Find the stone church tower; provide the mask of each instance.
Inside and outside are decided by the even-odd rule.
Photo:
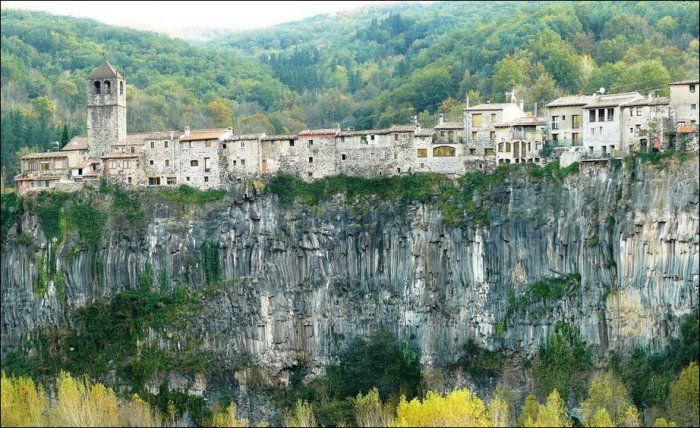
[[[112,151],[111,145],[115,144],[126,137],[127,132],[126,119],[126,85],[122,75],[116,71],[109,61],[105,61],[87,77],[87,128],[89,156],[95,159],[108,154]]]

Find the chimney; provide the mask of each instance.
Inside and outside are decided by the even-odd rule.
[[[182,136],[189,136],[190,134],[190,129],[189,125],[188,125],[184,127],[184,131],[183,133],[184,135]]]
[[[170,131],[170,140],[174,140],[174,131]]]
[[[470,100],[468,96],[466,98],[466,108],[469,108],[470,106]]]
[[[441,126],[444,122],[444,115],[442,112],[439,116],[439,123]]]
[[[524,111],[524,101],[525,100],[521,99],[519,105],[520,109]]]
[[[652,91],[653,92],[649,92],[648,95],[648,99],[650,102],[653,98],[654,92]]]

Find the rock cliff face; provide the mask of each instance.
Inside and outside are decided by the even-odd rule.
[[[201,206],[187,206],[146,195],[141,197],[147,220],[144,229],[124,227],[110,221],[96,250],[76,248],[76,236],[59,245],[47,242],[35,213],[25,212],[20,223],[12,227],[2,251],[2,354],[14,349],[37,326],[66,322],[70,310],[97,298],[138,287],[140,276],[149,264],[156,279],[171,289],[179,283],[201,288],[206,283],[202,243],[213,242],[224,286],[205,305],[191,331],[200,336],[206,349],[227,355],[246,351],[260,364],[273,369],[287,368],[302,354],[318,368],[349,339],[385,327],[420,347],[424,364],[440,364],[455,361],[465,340],[472,339],[484,347],[533,351],[559,320],[576,327],[588,343],[601,348],[627,351],[638,344],[658,349],[678,330],[680,317],[698,308],[699,255],[698,165],[696,159],[662,167],[640,164],[633,168],[618,165],[581,165],[581,170],[560,182],[533,179],[521,170],[482,196],[490,221],[461,227],[444,227],[439,207],[422,205],[404,207],[378,204],[360,211],[335,199],[317,207],[280,205],[276,198],[246,185],[220,201]],[[49,260],[48,250],[57,252],[58,269],[66,274],[61,294],[51,281],[43,296],[33,292],[38,276],[37,260]],[[536,295],[531,285],[566,276],[561,291]],[[21,244],[18,235],[31,236],[34,242]],[[101,276],[94,270],[95,260],[103,267]]]

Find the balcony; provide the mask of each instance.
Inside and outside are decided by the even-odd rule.
[[[582,139],[563,139],[561,140],[551,140],[550,139],[549,144],[555,147],[569,147],[582,146]]]

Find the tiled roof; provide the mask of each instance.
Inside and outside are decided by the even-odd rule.
[[[427,128],[421,128],[415,132],[415,136],[420,137],[431,137],[434,131],[433,129]]]
[[[406,133],[413,132],[417,129],[417,126],[413,124],[414,125],[392,125],[389,129],[390,132]]]
[[[38,153],[32,153],[22,156],[21,159],[29,159],[50,158],[65,158],[69,155],[68,154],[61,152],[42,152]]]
[[[298,135],[294,134],[282,134],[280,135],[273,135],[265,136],[261,138],[261,141],[268,141],[283,140],[287,140],[296,139]]]
[[[117,145],[140,145],[149,140],[170,140],[172,134],[173,139],[177,139],[181,135],[181,131],[153,131],[150,132],[127,134],[127,136],[118,142]]]
[[[546,120],[542,118],[536,117],[523,117],[515,119],[510,122],[511,126],[535,126],[542,125],[546,124]]]
[[[547,107],[553,107],[576,106],[580,106],[585,105],[594,100],[596,96],[590,95],[575,95],[571,96],[567,96],[561,97],[547,104]]]
[[[109,62],[105,60],[102,64],[92,71],[88,77],[88,79],[107,78],[113,78],[115,77],[122,78],[122,76]]]
[[[82,174],[82,177],[98,177],[100,174],[100,172],[98,171],[89,171]]]
[[[83,150],[87,150],[88,148],[87,140],[87,136],[75,136],[61,149],[62,151]]]
[[[309,129],[301,131],[297,134],[300,136],[311,135],[337,135],[339,132],[339,130],[334,128],[335,129]]]
[[[594,101],[587,104],[582,108],[586,109],[590,108],[609,107],[615,107],[625,103],[643,98],[643,96],[636,92],[631,92],[629,93],[625,93],[605,95],[597,96]]]
[[[209,129],[195,130],[191,131],[189,135],[181,137],[180,141],[192,141],[201,140],[218,139],[222,137],[230,129],[224,128],[220,129]]]
[[[339,131],[337,135],[340,136],[345,137],[358,136],[367,135],[372,132],[370,132],[366,130],[345,130],[343,131]]]
[[[466,111],[495,110],[502,110],[506,108],[511,106],[518,107],[515,103],[485,103],[474,106],[463,109]]]
[[[464,124],[461,122],[444,122],[435,126],[435,129],[464,129]]]
[[[697,84],[699,83],[699,79],[691,79],[689,80],[683,80],[669,83],[669,85],[680,85],[693,84]]]
[[[259,133],[261,134],[250,134],[232,135],[231,137],[227,138],[226,137],[226,141],[244,141],[257,140],[262,138],[266,135],[263,133]]]
[[[622,104],[623,107],[640,106],[666,105],[670,104],[669,98],[665,97],[655,97],[650,99],[647,97],[641,99],[635,100]]]
[[[113,152],[113,153],[100,157],[103,159],[124,158],[137,158],[141,155],[137,153],[131,153]]]

